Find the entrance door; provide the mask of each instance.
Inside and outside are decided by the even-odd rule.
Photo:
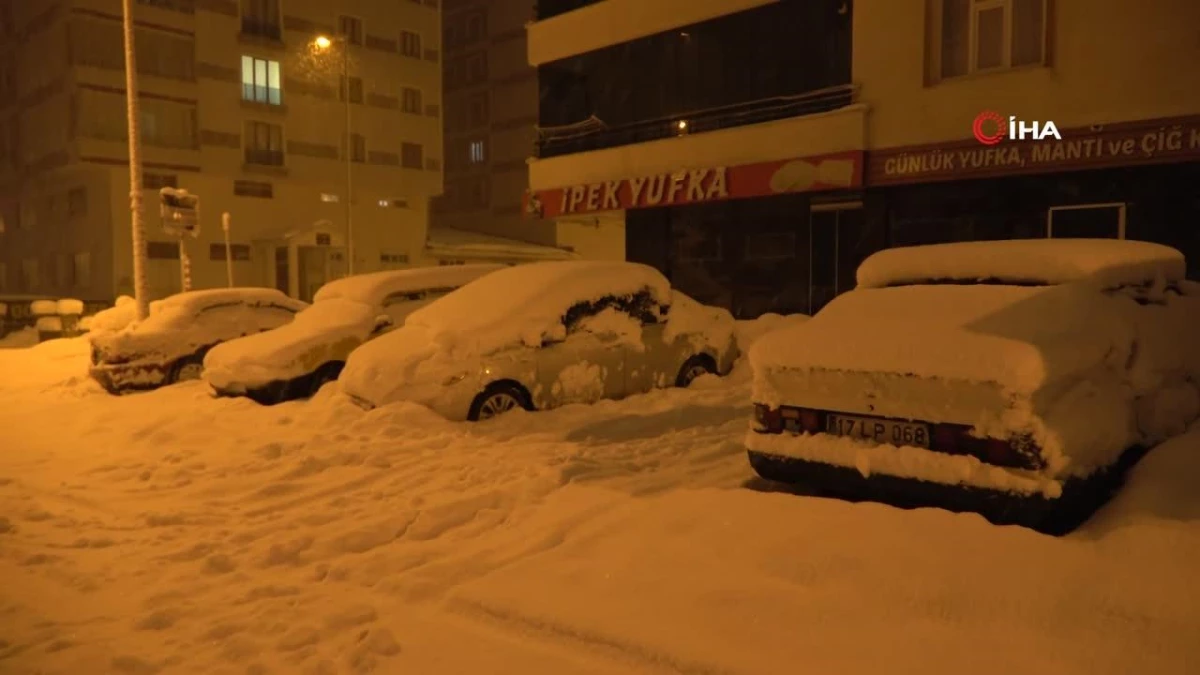
[[[288,246],[276,246],[274,256],[275,288],[285,294],[289,294],[289,285],[290,269],[288,251]]]
[[[808,314],[813,315],[841,293],[851,290],[855,285],[857,267],[869,252],[863,247],[864,221],[861,201],[831,204],[813,204],[810,211],[809,246],[809,291]]]
[[[1047,235],[1052,238],[1108,238],[1125,239],[1125,203],[1108,203],[1050,207],[1048,214]]]

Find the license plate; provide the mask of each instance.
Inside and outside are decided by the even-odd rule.
[[[826,416],[826,434],[848,437],[898,446],[908,446],[928,448],[930,444],[929,426],[925,424],[831,414]]]

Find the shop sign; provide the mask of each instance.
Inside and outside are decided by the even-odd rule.
[[[863,154],[860,150],[841,153],[733,166],[716,166],[681,169],[674,171],[530,192],[526,194],[524,211],[527,217],[545,218],[631,209],[690,204],[823,190],[856,188],[862,185]]]
[[[867,154],[866,186],[899,184],[1022,174],[1027,174],[1174,162],[1200,159],[1200,116],[1123,123],[1061,130],[1061,140],[1051,136],[1042,140],[1006,140],[986,147],[975,138],[956,142],[873,151]]]

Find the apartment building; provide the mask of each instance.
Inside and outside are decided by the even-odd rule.
[[[625,258],[658,267],[679,288],[701,301],[726,307],[742,318],[769,312],[807,312],[821,306],[845,280],[831,259],[866,255],[876,245],[865,233],[861,194],[866,117],[851,81],[851,7],[841,0],[539,0],[536,21],[528,26],[528,59],[538,69],[540,86],[538,156],[529,166],[528,213],[609,241]],[[833,236],[840,223],[844,238]]]
[[[876,238],[889,245],[1019,237],[1113,237],[1155,241],[1178,247],[1189,259],[1189,275],[1200,280],[1200,40],[1200,4],[1192,0],[1158,0],[1140,3],[1110,0],[856,0],[854,10],[853,80],[860,86],[860,101],[869,107],[866,185]],[[1009,117],[1028,128],[1053,122],[1060,137],[1007,139]],[[991,146],[974,137],[976,118],[985,137],[998,135]]]
[[[574,257],[569,243],[560,245],[553,221],[523,218],[522,203],[528,184],[527,162],[535,149],[538,101],[537,72],[527,61],[525,24],[531,19],[533,4],[528,0],[444,0],[443,15],[446,192],[436,201],[428,252],[443,262],[461,262],[484,259],[507,262]]]
[[[234,284],[272,286],[306,300],[323,283],[346,273],[347,232],[352,229],[355,273],[423,263],[431,199],[442,192],[441,19],[436,0],[135,0],[135,11],[149,283],[153,298],[180,290],[179,243],[161,228],[158,190],[163,187],[181,188],[200,196],[200,236],[187,242],[194,288],[226,286],[226,253],[231,254]],[[0,291],[108,300],[133,291],[123,42],[120,0],[0,1]],[[220,226],[223,212],[232,217],[228,249]]]

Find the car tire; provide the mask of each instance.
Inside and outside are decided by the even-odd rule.
[[[337,361],[327,363],[321,366],[311,377],[307,394],[308,399],[315,396],[325,384],[337,380],[344,367],[344,362]]]
[[[683,365],[677,376],[676,383],[676,387],[683,388],[689,387],[694,380],[698,377],[705,374],[717,374],[716,364],[711,357],[705,354],[699,354],[691,356]]]
[[[166,384],[171,385],[184,381],[200,379],[203,368],[203,356],[199,354],[195,354],[190,356],[179,359],[173,364],[168,374]]]
[[[527,410],[533,410],[528,393],[524,389],[515,383],[499,382],[488,386],[473,400],[468,413],[468,421],[476,422],[492,418],[519,408]]]

